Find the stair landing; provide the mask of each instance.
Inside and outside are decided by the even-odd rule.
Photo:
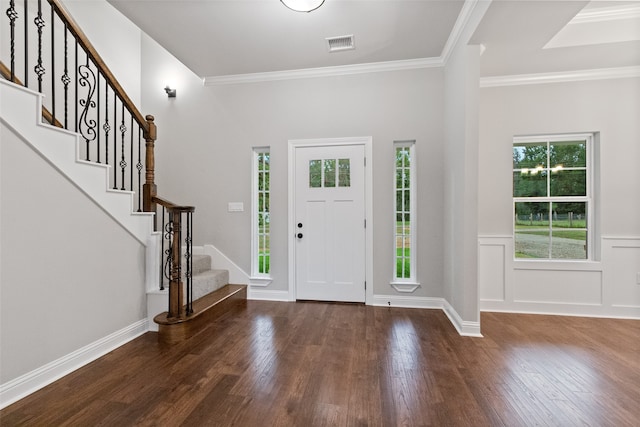
[[[247,286],[229,284],[198,299],[193,302],[193,313],[182,319],[167,317],[168,313],[166,312],[161,313],[154,317],[154,322],[158,324],[158,338],[161,343],[174,344],[186,340],[204,329],[206,325],[234,308],[245,306],[247,298]]]

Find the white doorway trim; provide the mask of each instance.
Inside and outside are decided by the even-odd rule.
[[[311,139],[288,140],[288,224],[287,228],[288,260],[288,292],[290,301],[296,301],[296,267],[294,215],[295,211],[295,185],[294,181],[295,175],[295,149],[299,147],[343,145],[363,145],[365,150],[365,218],[366,222],[365,237],[365,279],[366,283],[365,300],[365,305],[372,305],[374,301],[373,296],[373,209],[373,184],[372,137],[366,137],[327,138]]]

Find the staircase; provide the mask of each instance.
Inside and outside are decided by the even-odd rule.
[[[213,269],[210,255],[193,255],[192,272],[193,312],[183,319],[169,317],[166,311],[160,313],[154,316],[150,329],[159,331],[159,341],[168,344],[174,344],[190,337],[205,329],[208,323],[241,306],[246,302],[247,292],[245,285],[229,285],[229,270]],[[147,293],[148,309],[150,320],[153,313],[161,311],[160,307],[166,306],[168,291],[167,279],[165,277],[165,290],[152,290]],[[182,262],[182,272],[186,270],[186,262]]]
[[[166,343],[175,343],[190,337],[207,327],[207,323],[245,304],[247,295],[246,285],[228,285],[228,271],[212,269],[211,258],[206,255],[193,255],[191,228],[194,207],[177,205],[157,196],[155,177],[154,143],[156,139],[156,127],[153,116],[142,116],[83,33],[58,0],[48,0],[51,10],[41,10],[43,2],[38,2],[36,23],[56,14],[64,29],[64,52],[51,52],[50,65],[39,48],[36,76],[22,75],[23,81],[33,82],[27,89],[16,74],[16,64],[21,63],[20,55],[28,59],[28,55],[14,49],[14,40],[20,32],[14,30],[22,18],[11,1],[8,13],[11,30],[11,52],[7,67],[0,61],[0,72],[5,80],[0,82],[0,119],[139,241],[147,247],[147,264],[163,265],[161,277],[157,277],[158,270],[147,266],[147,315],[157,323],[159,341]],[[58,64],[65,63],[65,72],[56,92],[65,98],[56,102],[55,87],[46,87],[49,81],[41,76],[53,68],[54,56]],[[67,55],[67,35],[75,49],[75,61]],[[50,104],[44,105],[42,92],[47,92]],[[168,242],[168,249],[160,251],[159,242]],[[76,72],[66,72],[67,61]],[[78,49],[83,53],[82,61],[78,61]],[[81,82],[71,82],[74,74]],[[100,102],[100,84],[104,88]],[[41,35],[31,35],[42,42]],[[31,90],[37,82],[37,91]]]

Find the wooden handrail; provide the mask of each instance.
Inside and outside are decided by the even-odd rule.
[[[141,127],[143,131],[146,140],[150,135],[149,123],[133,103],[104,61],[90,42],[88,38],[59,0],[48,0],[48,1],[56,13],[67,26],[68,30],[73,34],[79,44],[98,68],[105,79],[122,101],[124,105]]]
[[[12,80],[11,71],[1,60],[0,62],[0,73],[5,79],[24,87],[24,85],[17,76],[14,75]],[[62,128],[64,127],[62,123],[53,117],[52,113],[43,105],[42,108],[42,115],[45,120],[50,124],[57,127]]]
[[[156,196],[152,197],[152,201],[164,207],[168,210],[176,211],[181,212],[194,212],[196,207],[190,206],[185,206],[177,205],[172,202],[166,200]]]

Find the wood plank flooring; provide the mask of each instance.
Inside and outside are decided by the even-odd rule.
[[[487,313],[482,313],[482,338],[460,337],[441,311],[337,304],[248,301],[247,306],[217,320],[201,333],[171,348],[159,344],[155,333],[146,334],[0,412],[0,426],[130,426],[582,426],[640,426],[640,321]]]

